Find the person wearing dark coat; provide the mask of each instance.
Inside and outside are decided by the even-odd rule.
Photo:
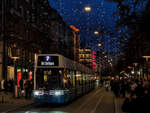
[[[141,109],[141,113],[148,113],[146,112],[150,110],[149,109],[150,95],[149,94],[150,92],[148,92],[149,90],[150,89],[146,88],[144,90],[144,96],[142,97],[140,102],[141,104],[140,103]]]
[[[29,85],[27,80],[24,85],[25,95],[26,100],[29,96]]]
[[[31,80],[29,81],[28,82],[29,94],[29,98],[31,98],[33,87],[33,80]]]
[[[22,91],[23,89],[23,82],[22,78],[19,82],[20,88]]]
[[[137,96],[138,97],[142,97],[144,94],[144,87],[142,85],[141,81],[139,81],[137,87],[135,88],[135,92]]]
[[[127,92],[126,97],[121,107],[121,108],[123,112],[127,112],[130,113],[131,109],[130,103],[131,101],[131,96],[129,92],[128,94]]]
[[[134,93],[131,98],[130,105],[130,113],[141,113],[140,99],[140,97],[139,99],[135,93]]]
[[[6,95],[8,91],[8,81],[6,79],[4,82],[4,88]]]

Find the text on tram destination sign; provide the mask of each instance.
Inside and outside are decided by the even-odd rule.
[[[58,56],[39,56],[38,59],[38,66],[58,66]]]

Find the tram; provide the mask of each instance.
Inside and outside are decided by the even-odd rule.
[[[67,103],[75,98],[85,94],[94,89],[95,85],[94,75],[93,70],[83,65],[69,59],[61,55],[57,54],[40,54],[35,56],[35,62],[34,81],[34,86],[33,97],[35,102],[46,103],[59,103],[57,104]]]

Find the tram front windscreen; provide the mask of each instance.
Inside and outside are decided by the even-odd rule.
[[[37,89],[49,90],[58,89],[63,89],[63,75],[61,74],[62,70],[60,69],[37,69],[36,78],[36,83]]]

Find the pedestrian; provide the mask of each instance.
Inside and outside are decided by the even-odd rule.
[[[31,80],[29,81],[28,82],[29,93],[28,97],[29,95],[29,98],[31,98],[33,87],[33,80]]]
[[[6,78],[4,81],[4,88],[6,95],[8,91],[8,82]]]
[[[22,78],[19,82],[20,89],[23,90],[23,81]]]
[[[132,94],[132,95],[130,103],[130,113],[140,113],[142,112],[138,112],[141,111],[140,108],[142,106],[139,106],[140,99],[137,97],[136,93]]]
[[[141,81],[138,81],[137,87],[135,88],[135,92],[136,94],[139,98],[143,96],[144,94],[144,89],[143,85]]]
[[[29,90],[28,85],[28,81],[26,81],[24,85],[25,95],[26,100],[28,98]]]
[[[122,111],[125,112],[130,112],[131,110],[130,101],[131,103],[131,95],[128,91],[126,94],[126,97],[121,107]]]
[[[22,78],[19,82],[20,89],[19,87],[20,91],[20,96],[22,97],[24,93],[23,82]]]
[[[147,113],[145,112],[149,111],[149,106],[150,98],[148,90],[148,88],[145,88],[144,91],[144,96],[141,98],[139,103],[141,103],[139,105],[141,109],[140,108],[141,113]]]
[[[4,79],[2,79],[1,82],[1,90],[4,91]]]
[[[11,79],[9,79],[8,82],[8,92],[11,92]]]
[[[13,94],[14,88],[14,82],[13,77],[10,81],[10,90]]]

